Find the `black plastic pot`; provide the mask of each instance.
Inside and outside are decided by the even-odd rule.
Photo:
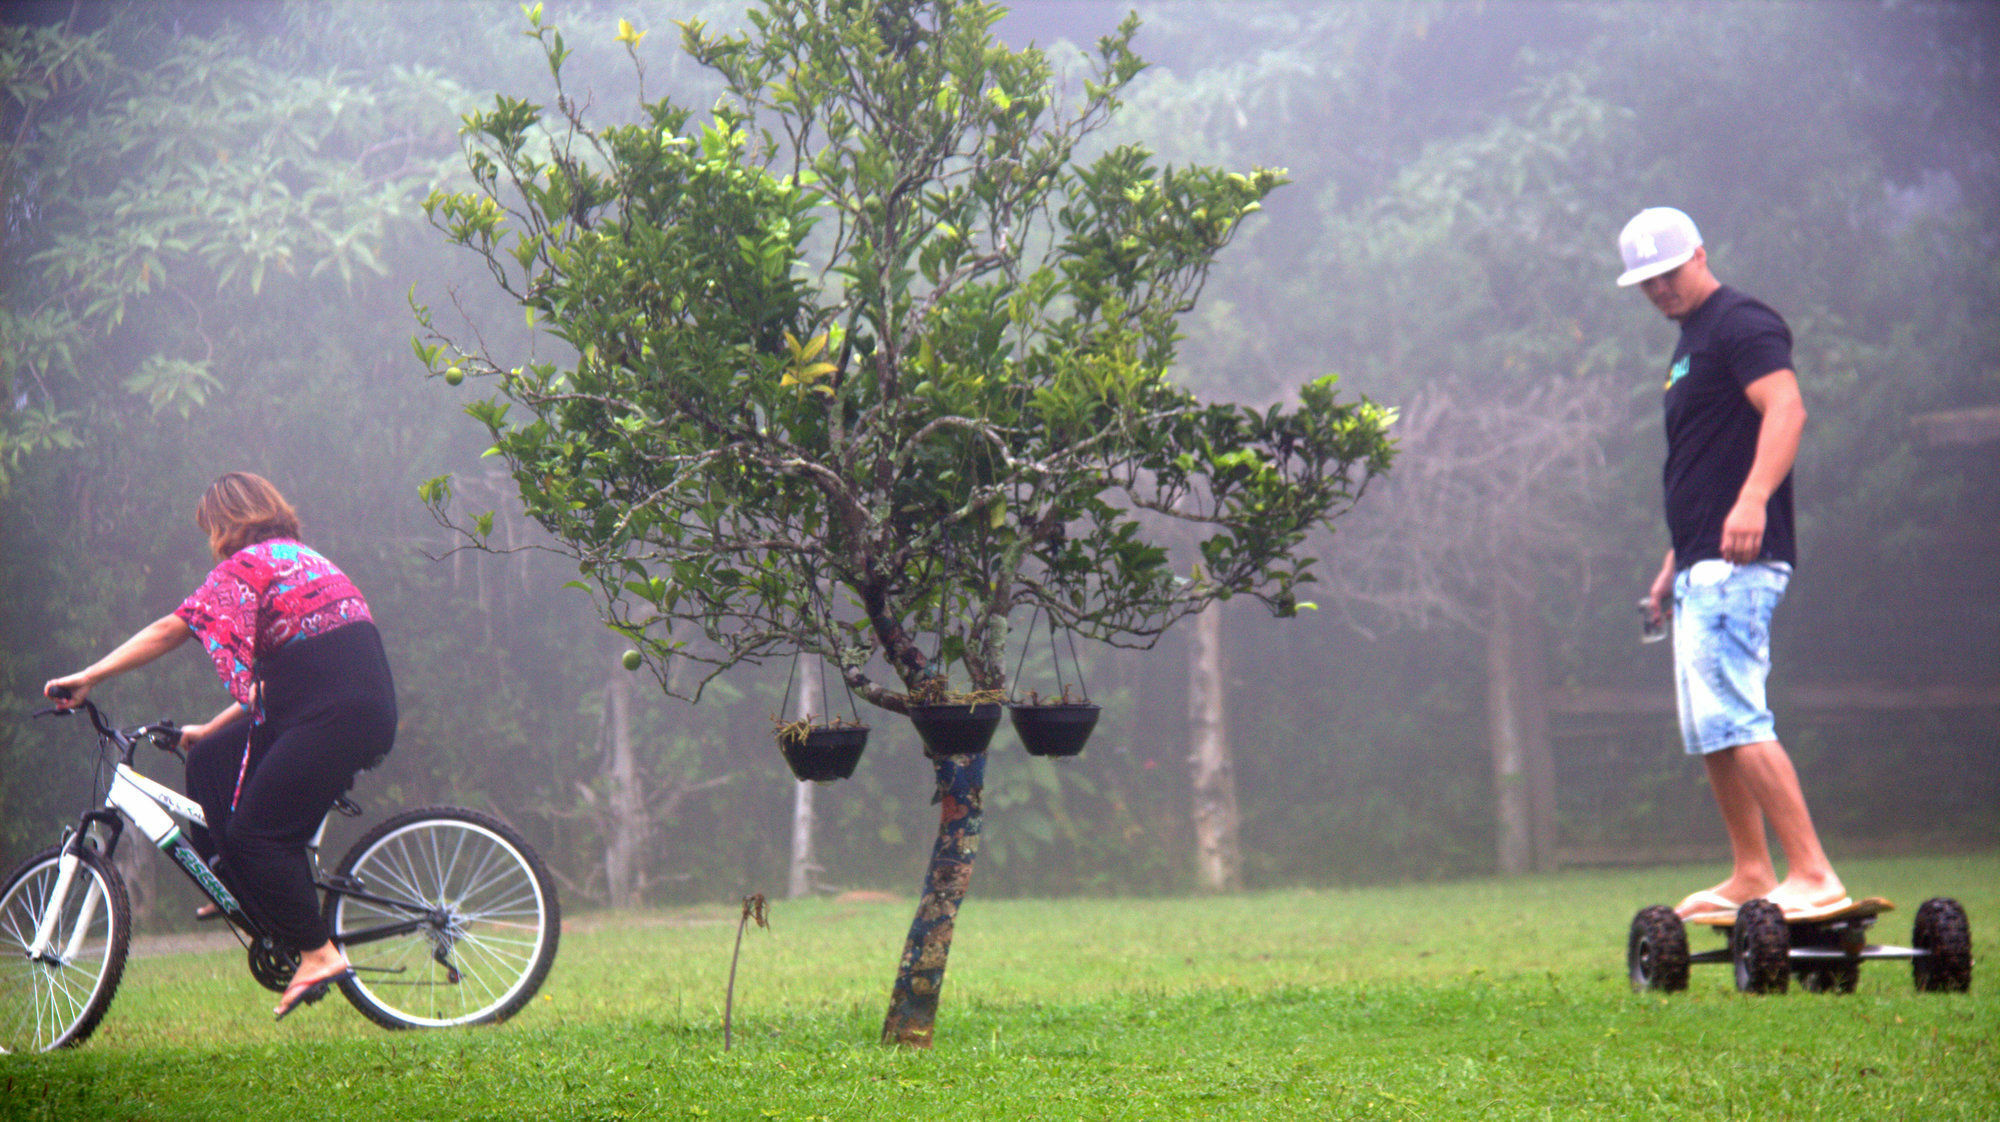
[[[811,728],[802,738],[779,736],[779,747],[794,776],[800,780],[824,782],[851,777],[866,744],[869,728],[860,726],[822,726]]]
[[[996,702],[975,705],[951,704],[911,706],[908,713],[925,746],[926,755],[933,758],[985,752],[1001,718],[1002,706]]]
[[[1010,705],[1010,720],[1029,755],[1055,757],[1073,757],[1081,752],[1100,715],[1101,707],[1093,703],[1082,702],[1050,705]]]

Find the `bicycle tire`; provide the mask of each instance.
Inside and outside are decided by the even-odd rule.
[[[427,807],[392,816],[366,833],[341,860],[335,880],[377,897],[403,902],[398,908],[329,889],[322,906],[335,941],[341,944],[356,972],[340,985],[349,1002],[375,1023],[389,1029],[436,1028],[501,1022],[531,1001],[551,969],[560,939],[560,906],[554,882],[538,855],[513,828],[482,812],[450,807]],[[412,919],[421,919],[416,929],[389,938],[349,941],[368,928]]]
[[[81,863],[64,902],[52,946],[57,957],[37,962],[26,956],[58,879],[61,847],[51,847],[22,863],[0,889],[0,1053],[49,1051],[79,1044],[89,1037],[107,1011],[119,985],[129,949],[131,915],[128,896],[122,877],[105,857],[86,845],[78,848]]]

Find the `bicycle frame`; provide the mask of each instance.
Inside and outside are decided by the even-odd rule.
[[[205,815],[198,803],[137,771],[131,761],[140,743],[149,738],[164,750],[171,750],[163,737],[180,735],[171,725],[145,726],[126,734],[105,725],[95,705],[87,701],[79,708],[87,713],[102,740],[117,750],[117,759],[103,807],[86,812],[64,838],[53,899],[67,900],[79,860],[74,854],[96,824],[105,827],[104,857],[112,857],[128,820],[242,931],[255,940],[268,942],[267,931],[226,886],[189,840],[181,823],[206,827]],[[362,887],[319,874],[318,853],[329,821],[337,810],[358,815],[359,809],[342,797],[322,820],[308,846],[316,885],[322,890],[411,914],[407,920],[334,935],[340,945],[365,943],[409,933],[434,917],[431,909],[366,892]],[[51,908],[44,916],[28,954],[38,959],[47,957],[59,909]],[[85,917],[95,916],[99,890],[93,881],[83,906]],[[75,938],[89,925],[79,924]]]
[[[363,1016],[386,1029],[435,1028],[500,1022],[525,1008],[548,975],[560,938],[560,906],[551,876],[520,832],[496,816],[458,807],[433,806],[401,811],[365,830],[337,865],[319,865],[331,812],[307,842],[310,876],[332,940],[354,957],[338,988]],[[227,864],[205,860],[192,841],[207,824],[200,804],[135,769],[134,756],[145,741],[176,755],[182,731],[169,724],[115,729],[88,700],[50,713],[88,716],[98,735],[100,800],[64,832],[60,843],[31,857],[0,889],[0,1049],[45,1051],[79,1043],[94,1032],[116,994],[130,950],[131,902],[113,858],[126,828],[133,825],[225,915],[259,985],[284,993],[302,958],[249,895],[238,895],[225,879]],[[361,809],[341,796],[332,809],[357,817]]]

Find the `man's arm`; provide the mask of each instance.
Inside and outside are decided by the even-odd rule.
[[[1722,524],[1720,548],[1724,560],[1745,565],[1758,559],[1766,526],[1766,503],[1793,467],[1807,415],[1793,370],[1781,369],[1761,377],[1744,388],[1745,397],[1762,417],[1754,461],[1732,508]]]

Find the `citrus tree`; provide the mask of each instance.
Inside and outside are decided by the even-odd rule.
[[[1079,84],[1068,89],[1042,51],[1006,49],[991,34],[1002,10],[979,0],[769,0],[737,35],[683,23],[682,49],[713,73],[725,93],[708,116],[643,92],[629,121],[596,125],[562,79],[568,49],[559,30],[528,10],[555,80],[553,106],[504,95],[464,124],[474,190],[434,194],[426,205],[447,239],[476,253],[561,357],[497,355],[417,304],[419,356],[435,376],[488,389],[467,411],[486,426],[528,512],[577,563],[605,621],[628,638],[665,688],[692,693],[727,668],[803,652],[823,657],[857,696],[886,711],[906,712],[914,698],[1005,690],[1010,617],[1034,609],[1071,633],[1140,648],[1209,603],[1248,594],[1289,615],[1314,566],[1300,543],[1352,504],[1391,460],[1387,410],[1337,398],[1331,376],[1306,382],[1295,405],[1258,410],[1201,401],[1169,380],[1180,317],[1194,307],[1211,264],[1283,173],[1161,166],[1139,145],[1086,148],[1143,64],[1131,48],[1136,19],[1100,41]],[[942,814],[922,897],[897,974],[883,1041],[928,1045],[956,916],[978,846],[984,753],[934,758]],[[461,511],[443,477],[423,489],[436,514],[487,546],[491,516]],[[1163,543],[1169,522],[1194,526],[1196,549],[1177,562]],[[620,33],[639,64],[644,32],[625,26]]]

